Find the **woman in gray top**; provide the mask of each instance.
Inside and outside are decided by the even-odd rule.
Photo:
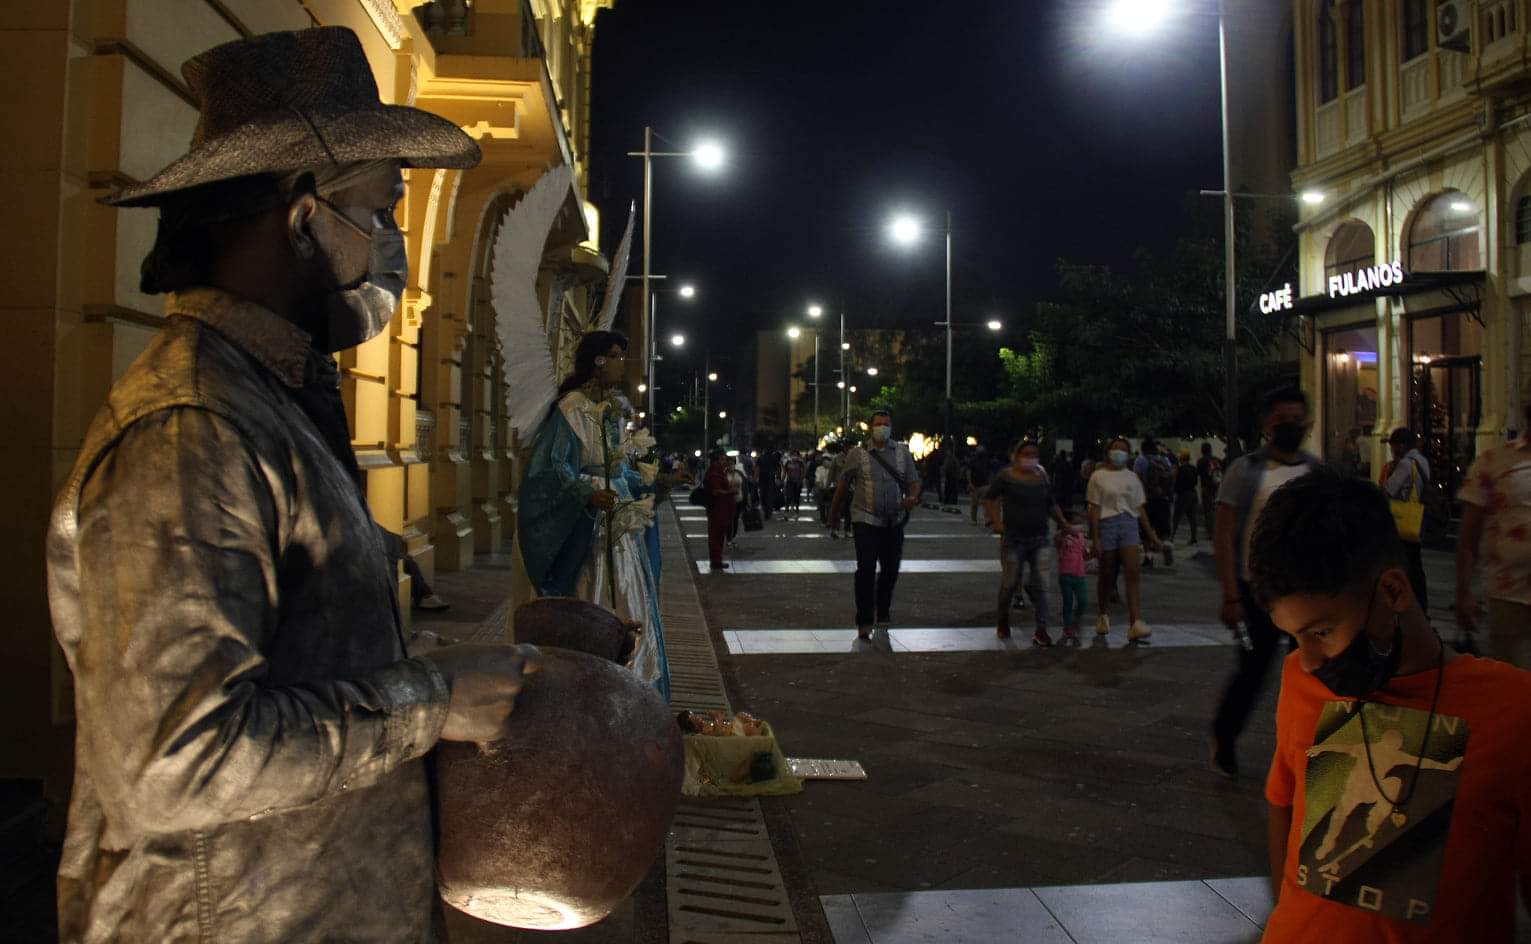
[[[1041,570],[1045,553],[1050,545],[1048,523],[1051,518],[1063,529],[1070,528],[1055,500],[1049,478],[1041,468],[1038,444],[1027,438],[1011,449],[1011,465],[996,475],[986,494],[985,507],[990,527],[1001,536],[1002,575],[997,608],[997,635],[1001,640],[1010,638],[1010,602],[1025,573],[1029,570],[1026,590],[1035,607],[1035,630],[1032,642],[1039,646],[1052,646],[1052,640],[1047,631],[1048,601]]]

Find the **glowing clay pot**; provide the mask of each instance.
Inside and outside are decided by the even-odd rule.
[[[546,647],[540,670],[528,678],[502,739],[486,745],[441,741],[436,750],[437,799],[439,812],[438,878],[441,896],[449,904],[479,919],[521,929],[559,930],[582,927],[603,919],[638,887],[659,853],[679,800],[683,769],[681,737],[669,709],[653,688],[625,669],[593,655]]]
[[[517,608],[514,615],[514,642],[573,650],[598,656],[613,662],[623,662],[627,652],[629,635],[621,619],[608,609],[587,601],[566,597],[546,597],[531,601]]]

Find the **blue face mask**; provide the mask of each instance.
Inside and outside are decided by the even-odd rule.
[[[1125,450],[1112,450],[1107,454],[1112,465],[1118,467],[1126,466],[1129,456]]]

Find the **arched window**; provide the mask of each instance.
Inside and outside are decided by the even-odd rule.
[[[1365,83],[1365,55],[1364,8],[1360,0],[1352,0],[1346,12],[1346,31],[1347,45],[1346,54],[1347,68],[1346,89],[1351,90],[1359,88]]]
[[[1333,9],[1334,0],[1322,0],[1319,5],[1318,20],[1319,77],[1318,82],[1320,105],[1336,99],[1338,92],[1338,70],[1336,32]]]
[[[1407,239],[1407,268],[1417,271],[1436,271],[1480,269],[1479,238],[1481,214],[1475,203],[1463,192],[1449,190],[1430,198],[1419,210],[1410,227]]]
[[[1400,20],[1402,31],[1402,60],[1406,62],[1424,54],[1428,50],[1429,6],[1428,0],[1401,0]]]
[[[1351,272],[1355,272],[1376,263],[1375,238],[1373,231],[1366,223],[1353,220],[1340,225],[1329,240],[1325,255],[1325,278]]]
[[[1531,196],[1523,196],[1517,201],[1515,215],[1515,225],[1516,243],[1524,245],[1531,244]]]

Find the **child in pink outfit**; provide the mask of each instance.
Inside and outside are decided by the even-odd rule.
[[[1088,586],[1086,574],[1086,561],[1092,554],[1088,542],[1076,528],[1058,531],[1055,541],[1062,605],[1062,618],[1065,638],[1076,637],[1078,630],[1078,621],[1086,606]],[[1072,526],[1074,516],[1071,511],[1069,518]]]

